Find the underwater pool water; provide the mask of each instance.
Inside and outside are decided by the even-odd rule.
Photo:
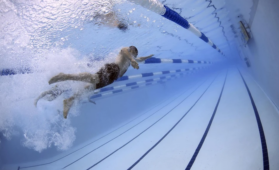
[[[207,169],[249,169],[278,169],[279,139],[278,133],[279,125],[277,94],[271,80],[267,66],[260,64],[259,56],[263,54],[265,48],[257,49],[256,45],[269,39],[275,40],[277,36],[262,38],[257,26],[265,20],[261,11],[268,9],[265,5],[270,2],[251,0],[244,2],[225,0],[168,0],[164,1],[146,0],[150,5],[140,5],[132,0],[68,0],[64,1],[52,0],[35,1],[13,0],[1,0],[0,6],[0,170],[24,169],[28,170],[77,169],[121,170],[126,169],[150,170]],[[63,100],[69,97],[89,83],[74,81],[65,81],[49,85],[50,78],[61,72],[71,74],[86,72],[95,73],[107,63],[113,63],[122,47],[136,46],[138,50],[138,57],[154,54],[153,58],[139,64],[139,69],[129,68],[123,77],[104,87],[83,97],[72,106],[67,119],[63,119]],[[164,9],[163,5],[176,12],[174,15],[181,16],[192,24],[190,29],[186,29],[159,14],[161,10],[153,11],[158,3]],[[35,107],[34,102],[41,93],[56,87],[64,92],[52,101],[42,98]],[[243,22],[251,39],[247,44],[242,37],[239,21]],[[268,55],[273,56],[278,49],[271,44]],[[198,33],[192,33],[193,25]],[[277,69],[275,61],[271,68]]]

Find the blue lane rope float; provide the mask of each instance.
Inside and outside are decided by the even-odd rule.
[[[138,88],[147,86],[152,85],[159,83],[167,82],[165,81],[172,79],[170,78],[165,80],[160,80],[156,81],[148,82],[137,85],[135,85],[133,86],[120,89],[107,92],[102,93],[95,95],[91,96],[90,99],[93,99],[103,97],[110,95],[116,94],[122,92],[124,92],[130,90],[138,89]]]
[[[28,74],[32,73],[31,69],[29,68],[25,68],[23,69],[2,69],[0,72],[0,76],[17,75],[15,74]]]
[[[176,23],[184,28],[189,29],[190,25],[188,21],[181,16],[176,12],[172,10],[168,7],[164,5],[164,6],[166,10],[165,14],[163,15],[162,16]]]
[[[221,51],[206,35],[200,31],[185,19],[179,15],[179,14],[168,7],[166,6],[164,6],[166,10],[165,14],[163,15],[162,16],[178,24],[184,28],[187,29],[193,33],[205,42],[207,43],[223,55],[224,55]]]
[[[116,80],[117,81],[122,81],[138,78],[148,77],[158,75],[160,75],[174,73],[189,71],[203,69],[203,67],[198,67],[200,68],[195,68],[181,69],[166,71],[151,72],[147,73],[143,73],[135,75],[125,76],[122,77]]]
[[[92,95],[90,98],[90,99],[94,99],[107,96],[107,95],[111,95],[135,89],[142,87],[143,87],[156,84],[159,83],[163,83],[173,79],[180,78],[178,77],[184,76],[188,74],[188,72],[184,73],[182,73],[175,75],[162,76],[158,78],[150,79],[142,81],[136,82],[128,83],[124,85],[116,86],[102,89],[98,89],[98,93],[99,91],[100,93]],[[97,90],[93,91],[96,92]]]
[[[128,83],[115,86],[109,87],[105,87],[100,89],[94,90],[95,93],[104,92],[112,90],[120,89],[121,88],[128,87],[141,84],[146,82],[146,83],[154,81],[157,81],[159,79],[164,79],[165,77],[169,77],[167,76],[163,76],[155,78],[151,79],[148,79],[135,82],[132,82]],[[180,74],[182,74],[193,73],[194,71],[192,72],[179,72],[179,74],[173,74],[170,76],[176,76]],[[200,70],[202,69],[198,69],[196,70]]]
[[[157,0],[127,0],[129,1],[136,4],[141,5],[141,6],[154,12],[174,22],[186,29],[190,31],[201,39],[207,43],[223,55],[224,55],[221,51],[205,34],[200,31],[194,26],[176,12],[168,7],[169,6],[164,5],[160,2]]]
[[[139,64],[150,64],[167,63],[173,63],[175,64],[180,63],[197,64],[213,64],[209,61],[193,60],[175,59],[164,59],[156,58],[152,57],[152,58],[146,60],[142,62],[139,62]],[[0,72],[0,76],[6,76],[20,74],[28,74],[33,73],[31,69],[30,68],[27,68],[23,69],[2,69]]]
[[[199,64],[211,64],[211,62],[207,61],[203,61],[191,60],[175,59],[163,59],[157,58],[151,57],[153,58],[150,58],[140,63],[147,64],[163,63],[188,63],[192,64],[190,63]]]
[[[176,70],[164,71],[160,72],[142,73],[142,74],[126,76],[125,80],[119,80],[122,81],[138,78],[143,77],[148,77],[145,75],[149,75],[147,76],[150,77],[158,75],[164,75],[168,74],[170,75],[164,76],[163,76],[151,79],[143,80],[136,82],[130,82],[125,84],[121,84],[116,86],[108,87],[106,87],[99,89],[94,90],[94,94],[93,95],[100,93],[109,91],[114,90],[118,90],[122,88],[129,87],[142,84],[143,83],[149,83],[155,81],[156,81],[159,79],[163,80],[166,76],[167,78],[170,76],[171,77],[177,77],[177,75],[183,75],[196,72],[197,71],[199,71],[205,68],[206,67],[200,67],[196,68],[182,69]],[[71,91],[71,89],[67,89],[64,91]],[[146,76],[142,76],[143,75],[144,75]],[[115,93],[117,93],[116,91]],[[173,73],[175,74],[172,74]]]

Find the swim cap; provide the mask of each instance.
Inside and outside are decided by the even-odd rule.
[[[135,52],[135,57],[137,57],[138,53],[138,51],[136,47],[135,46],[131,46],[129,47],[132,52]]]

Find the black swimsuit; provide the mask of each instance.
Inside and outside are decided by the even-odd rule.
[[[116,80],[117,80],[119,76],[120,69],[118,65],[114,63],[109,63],[111,64],[105,64],[105,67],[103,67],[95,74],[98,74],[99,80],[100,80],[98,84],[96,85],[96,89],[98,89],[113,83],[115,79]]]

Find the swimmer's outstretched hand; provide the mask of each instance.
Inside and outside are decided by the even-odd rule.
[[[145,57],[141,57],[134,59],[138,62],[142,62],[154,56],[152,53],[151,55]]]
[[[131,61],[131,64],[133,68],[138,69],[139,69],[139,66],[137,62],[135,61]]]

